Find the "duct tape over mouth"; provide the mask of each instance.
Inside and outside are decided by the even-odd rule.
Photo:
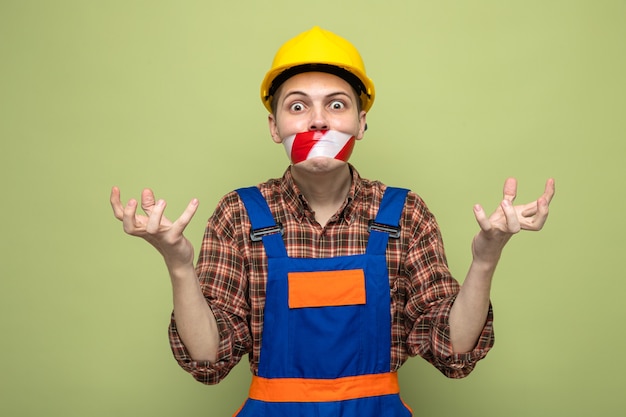
[[[310,131],[298,133],[283,139],[283,143],[288,156],[292,162],[294,164],[318,157],[327,157],[347,162],[351,155],[355,142],[355,137],[349,134],[337,131],[330,130],[326,131]]]

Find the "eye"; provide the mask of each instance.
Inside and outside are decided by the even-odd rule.
[[[345,108],[346,107],[344,102],[339,100],[335,100],[330,103],[330,108],[334,110],[341,110]]]
[[[291,104],[289,108],[291,112],[300,112],[304,110],[304,106],[302,103],[298,102]]]

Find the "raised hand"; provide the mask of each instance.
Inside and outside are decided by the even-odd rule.
[[[474,206],[475,217],[480,227],[480,231],[475,237],[472,244],[472,250],[475,261],[497,262],[504,247],[512,235],[522,230],[537,231],[541,230],[547,219],[549,211],[549,205],[555,193],[555,184],[553,179],[547,180],[544,192],[537,200],[523,205],[513,205],[517,192],[517,180],[509,177],[505,182],[503,191],[504,197],[498,208],[488,218],[482,207],[478,204]]]
[[[158,250],[163,256],[167,265],[171,268],[183,265],[193,264],[194,258],[193,245],[184,237],[183,233],[198,208],[198,200],[193,198],[180,217],[173,222],[163,215],[167,203],[163,200],[155,200],[154,193],[149,189],[144,189],[141,196],[141,205],[145,215],[137,214],[137,200],[131,199],[125,207],[121,202],[119,187],[112,187],[110,201],[115,217],[122,222],[124,231],[128,234],[143,238]]]

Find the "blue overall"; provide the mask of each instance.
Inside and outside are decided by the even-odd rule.
[[[390,290],[386,257],[386,250],[390,232],[397,231],[406,196],[407,190],[388,187],[370,231],[365,254],[328,258],[289,258],[282,236],[265,200],[257,187],[251,187],[237,190],[245,206],[251,221],[253,236],[257,230],[260,236],[252,240],[262,240],[268,261],[268,274],[260,355],[257,375],[253,377],[249,398],[235,415],[239,417],[336,417],[340,416],[379,417],[408,417],[412,414],[400,399],[396,372],[390,372],[391,319],[390,306]],[[327,280],[312,288],[314,293],[321,293],[322,304],[329,298],[339,301],[328,305],[306,304],[308,295],[303,291],[305,305],[294,305],[297,274],[303,279],[316,276],[315,272],[322,272]],[[349,301],[345,306],[342,301],[344,294],[324,294],[333,291],[333,281],[349,275],[363,291],[362,301]]]

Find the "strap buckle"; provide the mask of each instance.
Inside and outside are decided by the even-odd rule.
[[[368,223],[368,232],[371,232],[373,230],[381,232],[388,233],[390,238],[399,238],[401,229],[399,226],[393,226],[376,222],[372,218]]]
[[[250,237],[251,241],[256,242],[261,241],[263,237],[269,235],[279,233],[282,235],[284,234],[284,229],[282,223],[278,222],[275,226],[272,226],[256,229],[251,230]]]

